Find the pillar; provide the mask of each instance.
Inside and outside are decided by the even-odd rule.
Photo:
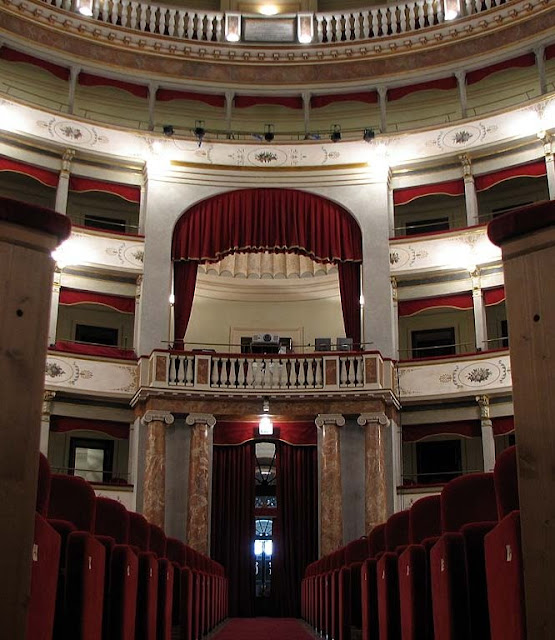
[[[387,87],[378,87],[377,89],[378,93],[380,114],[380,133],[387,133]]]
[[[70,69],[69,87],[68,100],[68,113],[73,115],[74,111],[75,98],[77,82],[80,71],[79,67],[72,66]]]
[[[232,91],[225,91],[225,119],[226,129],[228,133],[228,138],[232,139],[232,120],[234,101],[235,93]]]
[[[553,151],[552,140],[551,136],[547,132],[543,139],[545,161],[548,184],[549,198],[551,199],[555,199],[555,167]]]
[[[391,276],[391,286],[392,308],[392,318],[391,322],[393,330],[393,351],[394,353],[393,358],[398,361],[399,357],[399,323],[398,300],[398,295],[397,280],[395,276]]]
[[[389,420],[383,412],[361,414],[357,420],[358,424],[365,428],[365,528],[367,534],[377,525],[386,521],[388,516],[387,499],[386,459],[387,437],[386,430],[389,425]]]
[[[71,162],[75,154],[75,151],[70,149],[66,149],[62,157],[62,167],[60,172],[55,201],[55,211],[65,215],[67,212],[67,207],[69,187],[70,172]]]
[[[147,166],[146,162],[142,171],[142,177],[140,191],[139,215],[138,234],[145,234],[145,219],[147,207],[147,187],[148,181]]]
[[[490,409],[489,396],[485,395],[475,397],[479,406],[480,414],[482,441],[483,467],[485,472],[489,472],[493,471],[495,464],[495,444],[493,432],[492,422],[490,418]]]
[[[70,226],[67,218],[31,205],[0,199],[0,327],[0,408],[0,485],[1,489],[0,512],[0,570],[5,579],[0,582],[0,625],[2,636],[11,640],[25,640],[30,589],[41,423],[48,330],[48,322],[54,262],[50,255],[59,243],[69,236]]]
[[[171,412],[147,410],[141,420],[147,431],[143,485],[143,514],[150,522],[165,529],[165,476],[166,472],[165,433],[166,425],[173,424],[174,418]]]
[[[463,170],[465,195],[466,217],[468,226],[473,226],[479,224],[479,214],[477,197],[470,159],[467,155],[462,155],[459,157],[462,164]]]
[[[61,270],[55,266],[52,288],[50,309],[49,318],[48,345],[52,345],[56,342],[57,326],[59,311],[59,303],[61,284]]]
[[[155,114],[156,96],[158,89],[158,85],[154,83],[150,83],[148,87],[148,130],[153,132],[155,125]]]
[[[43,395],[43,399],[41,417],[40,444],[40,452],[46,457],[48,457],[48,450],[50,426],[50,419],[52,406],[52,402],[56,394],[51,391],[44,391]]]
[[[474,313],[475,342],[477,350],[488,350],[488,344],[486,311],[481,284],[480,270],[477,268],[470,272],[472,282],[473,309]]]
[[[190,547],[203,554],[209,555],[210,547],[211,495],[211,457],[212,429],[216,422],[215,417],[210,414],[199,414],[191,413],[186,418],[186,424],[192,426],[191,435],[189,469],[187,523],[187,542]]]
[[[536,65],[538,73],[540,92],[541,95],[545,95],[547,92],[547,87],[545,65],[545,46],[539,46],[534,48],[534,52],[536,61]]]
[[[133,346],[136,350],[139,340],[140,331],[141,311],[141,300],[142,288],[143,276],[141,273],[137,278],[135,293],[135,306],[134,325],[134,329]]]
[[[461,112],[461,118],[467,118],[467,102],[466,79],[466,71],[458,71],[454,73],[457,81],[459,95],[459,99]]]
[[[310,129],[310,120],[311,92],[302,92],[303,109],[304,125],[304,129],[305,137],[309,133]]]
[[[340,436],[340,427],[345,426],[345,418],[340,414],[318,414],[315,421],[316,425],[322,429],[322,437],[320,475],[320,555],[324,556],[342,546],[343,542],[343,517],[341,467]]]

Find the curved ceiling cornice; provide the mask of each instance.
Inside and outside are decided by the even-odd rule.
[[[514,0],[491,10],[432,27],[377,39],[305,46],[274,47],[185,40],[149,34],[81,18],[78,14],[61,10],[36,0],[5,1],[0,9],[3,41],[65,65],[73,64],[82,68],[146,82],[163,82],[176,85],[182,84],[221,91],[226,89],[268,91],[279,89],[282,94],[303,90],[338,90],[383,85],[393,87],[397,83],[450,75],[458,69],[471,69],[529,51],[541,44],[547,44],[555,38],[555,14],[549,0]]]

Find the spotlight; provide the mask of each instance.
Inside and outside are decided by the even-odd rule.
[[[272,142],[274,139],[274,125],[272,124],[265,124],[264,127],[264,138],[266,142]]]
[[[341,126],[337,124],[334,124],[331,131],[330,138],[333,143],[337,142],[341,140]]]
[[[165,136],[170,137],[174,135],[174,129],[173,125],[169,124],[167,125],[163,125],[163,132]]]
[[[363,132],[363,139],[365,142],[369,142],[373,140],[375,137],[375,133],[373,129],[369,128],[365,128]]]
[[[320,140],[321,138],[320,134],[316,132],[312,133],[313,132],[309,132],[305,134],[304,139],[305,140]]]
[[[201,145],[206,132],[204,126],[204,121],[202,120],[198,120],[196,121],[195,122],[195,127],[193,131],[193,132],[195,136],[198,140],[199,142],[198,146],[200,147]]]

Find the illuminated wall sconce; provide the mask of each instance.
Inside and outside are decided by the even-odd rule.
[[[93,0],[77,0],[76,7],[79,13],[87,17],[93,17]]]
[[[460,15],[461,11],[460,4],[460,0],[444,0],[444,14],[445,20],[454,20]]]
[[[259,430],[259,435],[273,435],[273,424],[269,416],[265,415],[260,418],[258,430]]]
[[[240,41],[241,35],[241,14],[235,13],[226,13],[225,18],[225,39],[230,42],[236,42]]]
[[[312,42],[314,35],[314,29],[313,14],[309,13],[297,13],[297,35],[299,43],[303,44],[307,44]]]

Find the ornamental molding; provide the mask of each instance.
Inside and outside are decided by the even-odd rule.
[[[147,410],[143,416],[142,415],[141,422],[145,425],[147,425],[154,421],[163,422],[167,425],[170,425],[174,423],[174,417],[172,413],[168,411],[154,410]]]
[[[341,427],[345,425],[345,417],[341,414],[318,414],[315,420],[316,426],[321,428],[326,425],[335,425]]]
[[[363,427],[367,425],[381,426],[385,427],[389,426],[391,422],[387,416],[382,412],[375,412],[373,413],[365,413],[360,415],[357,419],[357,424]]]
[[[193,426],[198,424],[203,425],[205,424],[209,427],[213,427],[216,423],[216,419],[214,415],[205,413],[191,413],[186,416],[185,421],[187,425]]]
[[[489,396],[485,395],[476,396],[476,402],[478,403],[480,411],[480,418],[483,420],[490,420],[490,401]]]

